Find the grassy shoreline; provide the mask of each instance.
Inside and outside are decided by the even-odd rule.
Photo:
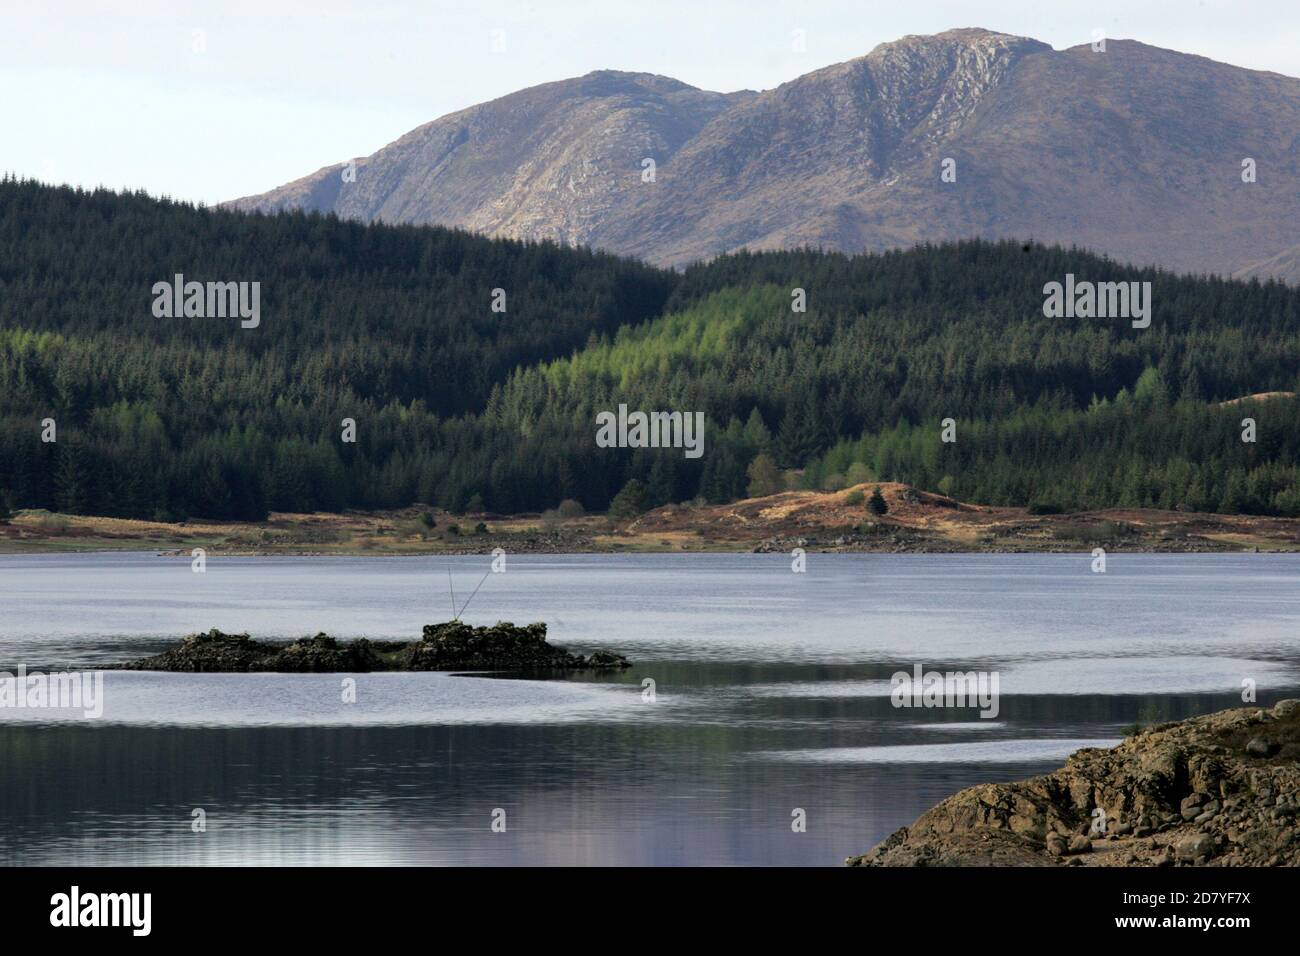
[[[391,511],[299,514],[274,513],[264,522],[187,521],[180,524],[20,510],[0,526],[0,554],[30,554],[139,550],[188,556],[193,547],[224,555],[371,555],[486,554],[499,547],[510,553],[571,553],[788,552],[799,546],[810,551],[886,553],[1073,553],[1101,547],[1108,551],[1174,553],[1300,552],[1300,519],[1126,509],[1034,516],[1025,509],[971,505],[894,483],[873,483],[856,491],[881,489],[889,511],[877,517],[863,508],[853,488],[840,492],[789,492],[722,505],[668,505],[622,523],[603,516],[451,514],[436,509],[410,508]]]

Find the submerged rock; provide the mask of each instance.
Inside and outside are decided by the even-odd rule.
[[[972,866],[1005,865],[1052,866],[1247,866],[1300,865],[1300,701],[1286,699],[1269,710],[1256,707],[1237,709],[1148,728],[1110,749],[1087,748],[1072,754],[1063,769],[1016,783],[979,785],[954,794],[861,856],[845,861],[852,866]]]
[[[322,633],[287,644],[257,642],[246,634],[230,635],[215,629],[183,638],[180,643],[158,655],[120,665],[120,669],[177,672],[248,672],[307,673],[396,671],[499,670],[553,670],[621,669],[630,665],[624,656],[607,651],[597,651],[588,656],[574,655],[546,641],[546,624],[536,623],[521,627],[503,621],[491,627],[471,627],[458,620],[424,627],[421,639],[409,642],[357,640],[343,644]]]

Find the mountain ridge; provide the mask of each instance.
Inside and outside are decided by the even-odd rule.
[[[1107,40],[1105,53],[1084,44],[1060,50],[1034,39],[974,27],[880,43],[865,55],[815,70],[766,91],[711,92],[656,74],[603,70],[535,86],[434,119],[366,157],[327,166],[271,191],[224,204],[243,211],[303,208],[363,221],[450,225],[494,236],[582,245],[678,267],[728,251],[813,247],[856,253],[974,237],[1082,245],[1117,259],[1184,272],[1300,279],[1293,250],[1300,239],[1300,79],[1240,68],[1130,40]],[[1244,160],[1255,162],[1256,182],[1243,182]],[[954,161],[955,182],[942,181],[946,160]]]

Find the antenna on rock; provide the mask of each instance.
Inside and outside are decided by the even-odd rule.
[[[485,573],[471,593],[469,597],[459,611],[457,611],[452,573],[452,570],[449,564],[448,570],[449,597],[450,597],[452,612],[452,621],[460,621],[461,616],[472,601],[487,578],[491,573],[491,568]]]
[[[491,568],[484,575],[467,600],[461,608],[460,612],[462,615],[491,572]],[[459,620],[459,614],[457,618]]]

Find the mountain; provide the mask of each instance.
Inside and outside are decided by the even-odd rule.
[[[1259,262],[1252,263],[1234,273],[1232,277],[1244,280],[1255,278],[1263,279],[1274,277],[1293,285],[1300,285],[1300,243],[1282,251],[1277,254]]]
[[[880,45],[866,56],[819,70],[765,92],[710,93],[658,76],[603,71],[526,90],[435,120],[355,164],[355,181],[344,181],[345,164],[330,166],[278,189],[228,204],[238,210],[310,209],[365,221],[452,225],[497,236],[583,244],[675,267],[727,251],[811,246],[854,253],[971,237],[1028,239],[1087,247],[1121,260],[1187,272],[1295,276],[1294,253],[1300,231],[1300,81],[1123,40],[1109,40],[1103,53],[1086,44],[1059,51],[1035,40],[978,29],[962,29]],[[955,160],[956,182],[941,181],[944,159]],[[1243,182],[1244,159],[1254,160],[1256,182]],[[643,181],[643,159],[655,160],[654,182]]]
[[[630,204],[640,183],[641,158],[651,155],[665,162],[729,106],[754,95],[708,93],[664,77],[604,71],[571,80],[541,85],[442,118],[416,129],[372,156],[355,160],[355,182],[344,182],[345,164],[332,165],[269,193],[228,204],[238,210],[274,211],[299,208],[334,212],[346,218],[394,223],[448,224],[500,237],[555,240],[573,245],[590,243],[591,236]]]

